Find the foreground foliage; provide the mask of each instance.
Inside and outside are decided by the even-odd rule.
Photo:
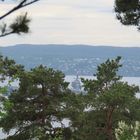
[[[138,92],[138,87],[128,85],[128,83],[120,81],[121,77],[117,74],[120,66],[121,68],[120,61],[121,57],[119,57],[114,60],[108,60],[104,63],[99,66],[98,66],[96,75],[94,75],[98,78],[93,80],[88,80],[82,79],[84,86],[85,90],[87,93],[84,97],[84,102],[86,102],[86,106],[84,106],[88,109],[86,111],[84,107],[81,111],[78,116],[76,114],[75,118],[76,122],[72,120],[72,125],[75,129],[76,137],[75,139],[81,140],[85,139],[87,140],[91,140],[94,138],[97,140],[114,140],[115,138],[115,128],[116,128],[119,121],[123,120],[131,124],[133,124],[135,121],[140,119],[139,116],[140,111],[138,105],[139,105],[139,101],[135,96],[136,92]],[[77,122],[78,119],[78,124]]]
[[[51,135],[55,135],[56,131],[52,124],[54,123],[52,122],[60,122],[62,118],[63,114],[63,99],[66,95],[67,85],[68,85],[64,80],[64,74],[59,71],[56,71],[52,69],[41,66],[38,67],[28,72],[25,71],[19,74],[19,89],[14,91],[9,97],[9,102],[10,102],[12,106],[8,108],[7,108],[5,116],[1,118],[1,125],[4,129],[5,132],[9,132],[12,129],[16,129],[16,131],[15,135],[9,137],[8,139],[20,139],[18,138],[26,139],[37,138],[42,139],[46,139]]]
[[[118,58],[112,60],[108,60],[97,68],[96,79],[90,80],[82,79],[84,91],[79,94],[72,93],[68,88],[68,83],[64,81],[64,75],[62,72],[45,67],[41,65],[29,71],[27,71],[20,67],[16,65],[8,65],[11,66],[6,68],[10,70],[5,71],[4,75],[10,74],[15,76],[15,73],[19,80],[19,88],[11,93],[7,100],[3,102],[3,109],[5,113],[1,117],[0,121],[0,125],[4,132],[8,133],[14,129],[15,133],[5,139],[16,140],[28,140],[33,138],[41,140],[53,140],[57,139],[74,140],[93,140],[93,138],[96,140],[115,140],[116,138],[115,131],[118,127],[118,123],[122,121],[133,126],[136,121],[140,121],[140,108],[139,110],[140,103],[139,99],[137,99],[135,95],[139,90],[138,86],[133,85],[129,86],[127,82],[122,82],[121,79],[122,77],[118,75],[118,71],[121,66],[120,62],[121,58],[117,57]],[[64,120],[68,122],[67,127],[63,122]],[[139,130],[138,132],[137,138],[140,139]],[[16,72],[12,73],[11,72],[11,68]],[[1,60],[2,62],[5,60]]]
[[[115,129],[115,133],[116,137],[117,140],[139,140],[139,136],[138,136],[140,133],[140,124],[137,120],[134,125],[129,125],[122,121],[118,123],[118,128]]]

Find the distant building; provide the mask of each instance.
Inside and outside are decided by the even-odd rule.
[[[74,92],[81,92],[81,85],[78,75],[77,75],[75,80],[71,83],[72,89]]]

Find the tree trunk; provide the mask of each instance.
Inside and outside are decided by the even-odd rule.
[[[108,138],[108,140],[113,140],[114,138],[113,139],[113,134],[112,121],[112,117],[114,109],[113,107],[109,107],[107,110],[107,114],[106,118],[107,116],[106,121],[107,119],[106,124],[106,131]]]

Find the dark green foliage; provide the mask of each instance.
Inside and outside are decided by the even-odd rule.
[[[4,57],[0,55],[0,73],[2,77],[1,76],[2,79],[0,80],[3,80],[3,78],[6,79],[3,77],[13,77],[17,75],[21,72],[24,71],[24,67],[21,65],[16,64],[14,60],[9,59],[6,57]]]
[[[7,139],[17,139],[22,138],[22,136],[26,137],[24,139],[36,138],[43,139],[53,138],[58,130],[51,124],[54,122],[61,122],[64,117],[64,110],[63,106],[65,101],[64,98],[68,94],[66,94],[68,83],[64,82],[64,74],[59,71],[56,71],[50,68],[45,68],[47,67],[40,66],[35,68],[28,72],[24,72],[20,74],[19,78],[20,82],[19,89],[13,92],[9,97],[9,102],[12,103],[12,107],[7,108],[6,110],[6,114],[3,118],[2,117],[0,122],[1,126],[5,132],[9,132],[12,129],[16,129],[17,132],[12,136]]]
[[[5,107],[5,109],[9,108],[11,105],[11,104],[8,99],[4,96],[7,91],[8,86],[10,83],[18,77],[18,73],[19,74],[24,71],[23,66],[19,65],[16,64],[14,60],[11,60],[6,57],[5,58],[2,56],[0,56],[0,84],[4,83],[5,81],[9,81],[8,82],[8,85],[2,86],[0,85],[0,103],[3,103]],[[5,113],[3,111],[4,108],[1,105],[0,108],[0,116],[3,116]]]
[[[11,24],[10,27],[12,31],[13,32],[18,34],[23,33],[28,33],[29,32],[29,28],[28,25],[30,21],[27,17],[27,12],[25,15],[17,17],[15,21],[13,21],[15,22]]]
[[[11,82],[17,78],[18,78],[18,75],[24,71],[24,67],[21,65],[16,64],[14,60],[8,59],[6,56],[5,58],[2,56],[0,56],[0,83],[3,83],[5,80],[9,80],[9,85],[10,83]],[[8,84],[6,87],[1,87],[1,84],[0,87],[0,93],[5,93],[7,89]]]
[[[121,23],[125,25],[133,25],[138,27],[139,30],[140,28],[140,1],[138,0],[115,0],[115,10],[117,19],[120,20]]]
[[[135,124],[135,121],[140,121],[140,110],[139,108],[140,104],[140,100],[135,97],[135,94],[139,91],[138,87],[121,81],[121,76],[118,75],[118,71],[121,66],[120,62],[121,58],[117,56],[117,58],[113,60],[109,60],[97,67],[96,79],[92,80],[88,80],[82,79],[83,85],[85,89],[85,93],[76,94],[67,89],[68,85],[64,80],[64,75],[62,72],[47,68],[41,65],[29,71],[22,70],[16,71],[18,78],[20,82],[19,89],[14,91],[3,103],[3,109],[5,113],[1,115],[0,124],[1,128],[7,133],[14,129],[16,133],[6,138],[8,140],[24,140],[22,139],[28,140],[34,138],[41,140],[94,140],[115,140],[115,130],[118,126],[118,121],[123,121],[129,124]],[[67,119],[70,121],[69,125],[66,129],[61,123],[63,119]],[[61,125],[59,127],[55,127],[51,124],[54,122],[60,122]],[[14,67],[16,68],[16,64]]]
[[[1,103],[0,108],[0,117],[4,117],[5,115],[5,111],[3,110],[6,110],[11,107],[12,107],[12,103],[10,102],[9,101],[5,96],[5,93],[7,93],[8,85],[10,85],[10,84],[13,80],[17,79],[18,74],[22,73],[24,71],[23,66],[19,65],[16,64],[14,60],[11,60],[6,57],[5,58],[2,56],[0,56],[0,84],[5,83],[3,82],[8,81],[7,83],[9,84],[4,86],[0,85],[0,105]],[[2,105],[3,103],[3,107]]]
[[[14,34],[28,33],[29,31],[29,26],[30,20],[31,19],[27,18],[27,12],[26,14],[19,16],[14,20],[14,22],[9,25],[8,26],[5,22],[1,27],[1,36],[0,37],[3,37],[8,35],[11,34],[16,33]]]
[[[98,94],[104,90],[105,88],[109,88],[113,83],[116,83],[116,81],[120,80],[121,76],[117,75],[118,69],[122,66],[119,62],[121,58],[122,57],[118,57],[114,60],[109,60],[109,59],[104,63],[103,63],[97,67],[97,72],[94,76],[98,77],[97,78],[97,80],[86,80],[82,79],[82,80],[84,83],[84,87],[86,91],[90,92],[94,92],[94,94],[98,93]]]
[[[92,140],[94,136],[95,140],[114,140],[115,138],[114,132],[116,127],[117,127],[118,121],[123,120],[132,124],[137,120],[139,121],[139,117],[134,115],[133,113],[138,114],[140,113],[140,111],[138,108],[134,108],[139,104],[139,100],[135,97],[135,93],[139,91],[138,87],[134,86],[131,86],[124,82],[120,81],[121,77],[117,74],[119,67],[121,67],[120,61],[120,57],[117,58],[113,60],[108,60],[104,63],[99,66],[98,66],[96,75],[98,79],[92,80],[86,80],[82,79],[86,92],[87,90],[87,95],[85,95],[85,99],[87,102],[87,107],[90,108],[86,111],[82,111],[81,114],[84,114],[82,120],[80,117],[79,120],[80,124],[83,126],[76,130],[78,135],[78,139],[83,140],[83,136],[86,140]],[[80,139],[81,134],[82,136]]]

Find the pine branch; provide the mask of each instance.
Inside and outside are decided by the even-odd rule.
[[[40,0],[34,0],[30,2],[26,2],[29,0],[22,0],[19,4],[6,13],[4,15],[0,16],[0,20],[1,20],[9,15],[14,12],[22,8],[32,4]]]
[[[11,32],[5,33],[0,35],[0,37],[5,37],[6,36],[14,33],[12,30]]]

